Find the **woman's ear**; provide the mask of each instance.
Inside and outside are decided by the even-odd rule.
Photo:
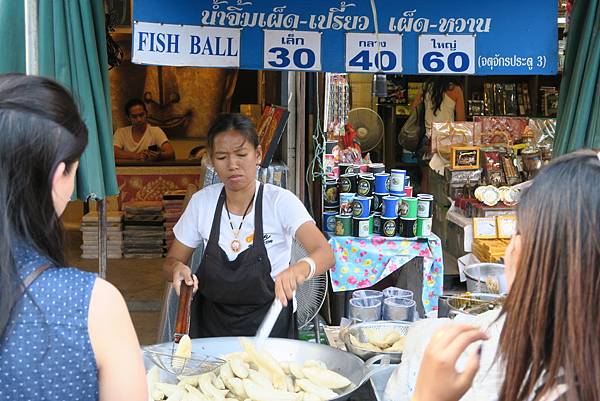
[[[55,171],[53,175],[52,182],[52,188],[56,188],[55,187],[58,183],[60,179],[60,178],[64,176],[66,172],[66,165],[64,162],[60,162]]]

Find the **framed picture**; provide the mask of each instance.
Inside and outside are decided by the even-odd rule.
[[[268,167],[279,144],[281,138],[286,127],[289,116],[289,111],[284,108],[276,106],[266,106],[261,118],[261,121],[257,129],[261,146],[263,153],[263,157],[260,166],[264,168]]]
[[[473,220],[473,239],[498,239],[497,225],[497,221],[496,217],[474,217]]]
[[[497,216],[497,226],[498,238],[503,239],[510,239],[516,232],[516,225],[517,221],[515,215],[507,215],[503,216]]]
[[[451,147],[451,164],[453,170],[465,170],[478,169],[480,166],[480,148],[473,146],[468,146],[464,147]]]

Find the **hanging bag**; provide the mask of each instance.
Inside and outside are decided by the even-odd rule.
[[[424,95],[422,92],[420,101],[411,112],[407,120],[401,129],[398,135],[398,143],[405,149],[411,152],[416,152],[419,148],[422,139],[425,135],[425,116]]]

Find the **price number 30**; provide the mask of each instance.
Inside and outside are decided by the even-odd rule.
[[[269,69],[306,70],[317,71],[321,69],[321,36],[319,32],[294,31],[282,31],[264,30],[264,68]]]

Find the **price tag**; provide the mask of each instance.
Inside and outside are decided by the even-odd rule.
[[[294,31],[278,30],[264,30],[264,69],[271,69],[317,71],[321,71],[321,34],[317,32]]]
[[[419,38],[419,62],[418,69],[419,73],[432,74],[475,74],[475,37],[471,35],[421,35]]]
[[[345,70],[348,72],[377,72],[402,73],[402,35],[398,34],[385,34],[357,33],[346,33],[346,39]]]

